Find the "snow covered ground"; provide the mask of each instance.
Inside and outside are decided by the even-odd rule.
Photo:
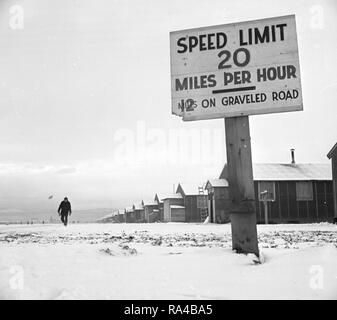
[[[262,264],[256,264],[253,256],[239,255],[231,251],[230,225],[169,223],[165,224],[71,224],[67,227],[53,224],[37,225],[0,225],[0,299],[337,299],[337,225],[328,224],[286,225],[258,225],[260,251],[264,260]]]

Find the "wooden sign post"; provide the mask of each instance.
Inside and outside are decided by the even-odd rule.
[[[230,213],[232,236],[232,248],[239,253],[253,253],[259,257],[256,221],[255,198],[253,177],[249,121],[248,116],[225,118],[226,141],[227,159],[228,173],[229,191],[232,202],[232,207]]]
[[[231,217],[233,249],[243,253],[254,253],[259,257],[256,221],[255,199],[248,115],[252,115],[303,110],[295,15],[283,16],[257,20],[176,31],[170,32],[172,114],[179,116],[185,121],[225,118],[229,191],[232,200]]]

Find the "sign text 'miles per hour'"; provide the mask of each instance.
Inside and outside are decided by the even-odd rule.
[[[291,15],[281,17],[194,29],[170,32],[171,69],[172,113],[182,117],[186,120],[196,120],[269,113],[303,110],[295,16]]]

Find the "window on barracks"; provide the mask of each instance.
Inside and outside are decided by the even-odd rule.
[[[312,182],[308,181],[304,181],[302,182],[296,182],[296,191],[297,201],[312,201],[313,199],[313,187]]]
[[[275,201],[275,182],[271,181],[260,181],[258,184],[258,189],[259,201]]]

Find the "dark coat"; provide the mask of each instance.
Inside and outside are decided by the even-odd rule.
[[[68,200],[68,202],[64,201],[62,201],[59,206],[58,211],[61,215],[71,214],[71,204]]]

